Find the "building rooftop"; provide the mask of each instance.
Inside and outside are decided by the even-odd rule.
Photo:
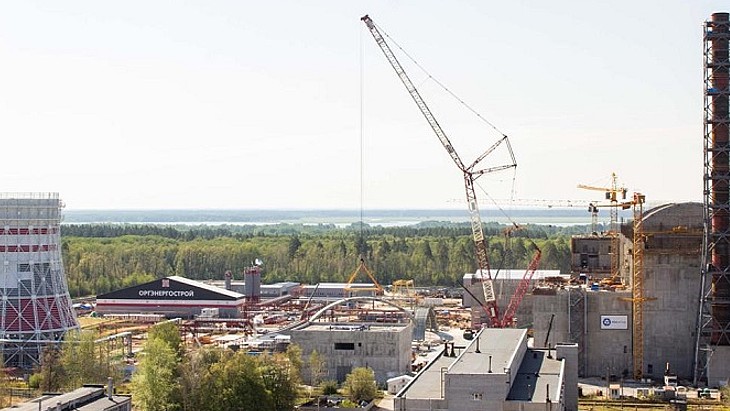
[[[497,374],[505,374],[505,368],[510,368],[522,343],[526,341],[527,329],[499,329],[485,328],[480,331],[477,336],[466,349],[449,368],[448,372],[452,374],[484,374],[488,373]],[[489,367],[489,359],[491,355],[491,371]]]
[[[194,280],[179,276],[169,276],[165,278],[191,286],[199,288],[216,293],[220,294],[237,299],[246,297],[243,294],[213,285]]]
[[[25,411],[55,411],[59,410],[102,411],[131,401],[131,397],[115,395],[110,398],[106,397],[106,392],[103,386],[89,386],[82,387],[70,392],[61,394],[48,394],[25,403],[9,408],[5,408],[2,410]],[[62,408],[56,408],[59,403]]]
[[[357,331],[380,332],[389,332],[400,331],[409,325],[406,323],[396,323],[387,325],[379,324],[375,325],[370,323],[313,323],[299,330],[318,331]]]
[[[414,399],[442,399],[441,393],[442,369],[446,369],[454,362],[454,358],[445,356],[441,354],[436,359],[429,363],[427,367],[420,371],[418,375],[402,390],[398,394],[399,397],[404,397]]]
[[[115,395],[110,398],[105,396],[83,406],[72,409],[75,411],[102,411],[112,409],[120,404],[123,404],[131,401],[131,397]]]
[[[376,286],[372,283],[353,283],[348,285],[347,283],[319,283],[319,289],[323,289],[328,288],[341,289],[346,287],[355,288],[361,288],[359,287],[367,288],[371,288]],[[311,284],[309,285],[304,285],[303,288],[310,289],[318,286],[315,284]]]
[[[508,400],[523,401],[544,402],[548,397],[548,386],[550,391],[550,400],[555,401],[559,398],[559,394],[561,387],[562,361],[555,359],[553,351],[553,357],[549,359],[547,350],[528,350],[523,359],[517,375],[516,375],[507,398]]]
[[[491,274],[494,280],[521,280],[525,274],[526,269],[503,269],[498,271],[492,269]],[[553,277],[571,277],[567,274],[561,274],[560,270],[536,270],[533,275],[532,280],[538,280]],[[478,273],[465,273],[463,277],[464,280],[469,279],[479,279]]]

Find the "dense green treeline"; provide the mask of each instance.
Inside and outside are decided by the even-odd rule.
[[[257,258],[264,261],[264,282],[291,280],[306,283],[346,281],[357,267],[360,255],[364,256],[368,266],[383,285],[401,278],[414,279],[417,285],[453,285],[467,272],[475,271],[474,247],[469,227],[459,224],[384,228],[367,226],[362,233],[357,226],[341,229],[334,227],[281,225],[261,227],[203,227],[183,229],[150,225],[129,226],[85,225],[63,227],[62,252],[70,291],[73,297],[99,294],[169,275],[178,275],[196,279],[222,279],[224,271],[231,270],[238,279],[242,270]],[[582,228],[569,229],[554,227],[530,226],[512,233],[509,249],[505,249],[504,226],[489,225],[484,229],[488,236],[489,254],[493,269],[527,267],[534,252],[532,242],[543,250],[541,269],[560,269],[563,273],[569,270],[569,232]]]

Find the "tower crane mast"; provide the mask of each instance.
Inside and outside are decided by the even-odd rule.
[[[482,285],[486,309],[491,327],[500,328],[502,324],[499,317],[499,313],[488,256],[488,248],[484,237],[475,188],[475,181],[479,176],[496,171],[512,168],[516,166],[513,152],[507,136],[503,136],[468,166],[463,163],[446,134],[417,90],[393,52],[388,45],[380,31],[367,14],[361,18],[385,56],[445,149],[451,158],[463,174],[467,202],[470,216],[473,239],[475,243],[475,252],[478,266],[478,270]],[[505,144],[513,163],[498,166],[475,170],[475,167],[501,144]]]

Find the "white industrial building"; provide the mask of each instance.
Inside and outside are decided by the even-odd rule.
[[[558,344],[554,350],[528,348],[527,329],[482,329],[465,349],[447,348],[394,397],[394,409],[399,411],[462,410],[507,411],[577,411],[577,359],[578,348],[576,344]]]

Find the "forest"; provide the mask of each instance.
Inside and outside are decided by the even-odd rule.
[[[170,275],[177,275],[195,279],[223,279],[224,271],[231,270],[235,278],[257,258],[263,261],[263,282],[292,281],[313,284],[319,282],[344,282],[357,269],[361,255],[380,283],[386,285],[397,279],[412,279],[417,286],[455,286],[464,274],[476,270],[471,227],[468,223],[426,222],[411,226],[397,227],[366,226],[358,223],[342,228],[329,224],[308,225],[280,224],[257,226],[200,226],[137,224],[65,224],[62,228],[62,256],[71,296],[75,298],[100,294]],[[539,269],[558,269],[565,273],[570,271],[570,235],[586,232],[587,226],[565,227],[542,225],[509,226],[489,223],[484,225],[492,270],[526,268],[537,246],[543,251]]]

